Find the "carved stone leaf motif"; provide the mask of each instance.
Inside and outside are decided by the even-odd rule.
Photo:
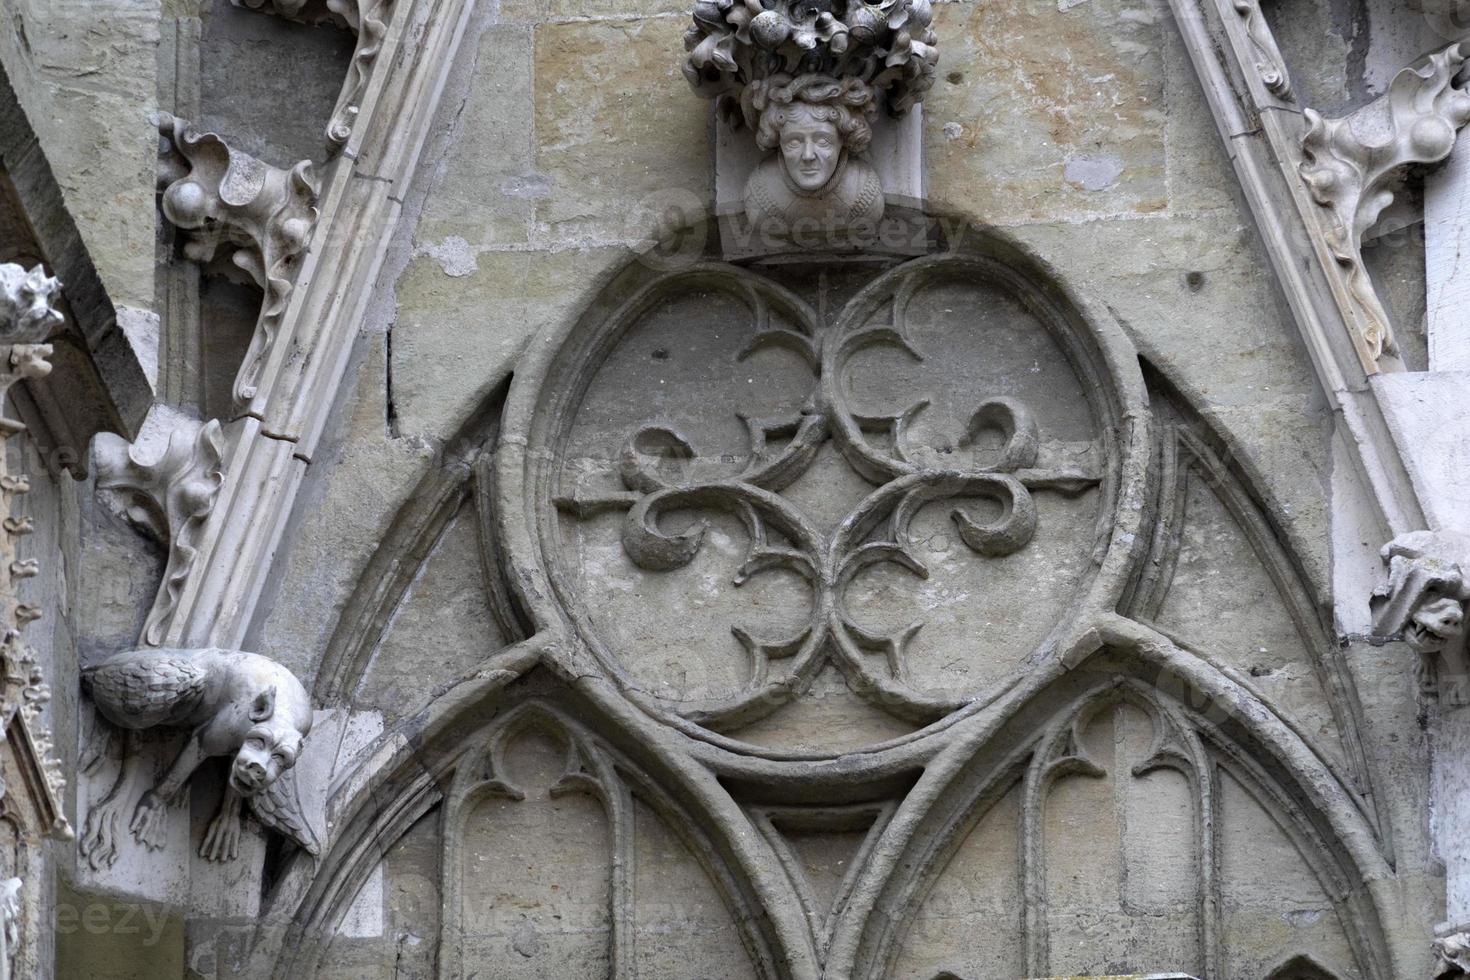
[[[556,497],[556,507],[575,519],[625,512],[620,539],[625,554],[637,567],[657,574],[687,567],[705,546],[711,523],[704,518],[676,531],[672,515],[719,511],[736,517],[744,530],[747,549],[732,581],[736,587],[773,572],[804,582],[812,597],[809,613],[796,627],[780,631],[737,622],[732,631],[749,658],[748,685],[736,696],[685,708],[682,715],[700,724],[730,726],[767,712],[805,690],[822,666],[831,661],[863,696],[900,717],[923,722],[958,708],[968,694],[926,691],[910,667],[909,647],[925,625],[922,619],[892,628],[867,627],[848,603],[854,581],[885,565],[925,580],[931,571],[915,541],[915,520],[930,505],[946,506],[954,533],[977,562],[1025,550],[1039,528],[1035,493],[1075,496],[1104,482],[1093,448],[1079,454],[1052,444],[1023,398],[977,389],[961,427],[941,446],[915,443],[914,427],[935,411],[928,396],[882,411],[854,404],[850,390],[853,364],[878,352],[923,367],[944,351],[920,349],[910,331],[911,307],[936,272],[931,266],[852,304],[831,328],[820,332],[804,325],[796,305],[743,283],[740,291],[754,325],[741,361],[775,349],[793,356],[815,376],[808,391],[792,395],[802,407],[792,416],[741,415],[748,442],[744,466],[734,472],[710,468],[714,446],[696,446],[673,422],[644,424],[628,434],[616,459],[617,493],[575,491]],[[785,492],[809,473],[823,446],[830,443],[869,490],[834,526],[825,526]],[[980,518],[977,505],[993,512]]]
[[[200,422],[188,420],[171,432],[166,448],[159,459],[147,463],[139,458],[136,447],[115,435],[99,433],[94,444],[98,491],[117,491],[125,501],[125,513],[131,522],[168,548],[168,557],[159,593],[143,629],[143,642],[158,646],[196,556],[200,535],[222,485],[223,434],[219,420]]]
[[[1395,183],[1408,165],[1442,162],[1455,146],[1456,133],[1470,118],[1470,96],[1453,83],[1470,50],[1470,42],[1456,42],[1396,74],[1385,95],[1345,117],[1328,120],[1309,108],[1304,113],[1308,126],[1301,145],[1305,157],[1300,169],[1314,199],[1326,210],[1326,239],[1335,259],[1345,270],[1351,296],[1361,316],[1361,340],[1375,360],[1384,353],[1397,350],[1391,325],[1362,259],[1362,239],[1396,197]]]
[[[318,216],[314,204],[319,189],[309,161],[301,161],[284,171],[230,147],[218,134],[196,132],[188,122],[163,112],[155,120],[166,142],[159,172],[161,210],[168,221],[188,233],[184,254],[194,261],[207,264],[222,246],[233,246],[232,262],[247,273],[266,294],[256,329],[235,381],[234,395],[242,404],[253,398],[291,292],[294,260],[305,249]]]
[[[393,9],[393,0],[231,0],[236,7],[266,11],[286,19],[308,24],[331,21],[355,33],[358,39],[348,70],[326,129],[327,145],[334,151],[345,145],[352,132],[373,66],[377,60]]]
[[[1436,980],[1449,980],[1455,978],[1470,976],[1470,933],[1460,932],[1434,940],[1434,947],[1438,963],[1435,973]]]

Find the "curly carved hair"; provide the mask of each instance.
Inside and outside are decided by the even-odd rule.
[[[862,153],[871,142],[872,132],[868,119],[876,110],[874,90],[866,83],[854,77],[839,79],[819,74],[806,74],[794,77],[788,74],[775,74],[747,86],[741,97],[746,118],[756,131],[757,144],[766,151],[779,147],[781,129],[789,119],[793,105],[801,104],[820,118],[833,122],[845,147],[853,153]]]

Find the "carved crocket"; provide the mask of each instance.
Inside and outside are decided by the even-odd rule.
[[[299,681],[285,668],[266,656],[227,650],[144,649],[117,654],[82,671],[82,680],[102,716],[128,732],[168,727],[189,730],[187,741],[163,779],[138,800],[129,827],[139,842],[154,850],[163,847],[166,810],[206,758],[233,756],[221,805],[206,834],[199,854],[213,862],[234,859],[238,852],[242,801],[248,804],[262,823],[288,837],[312,854],[319,852],[316,837],[302,814],[293,769],[312,723],[311,699]],[[117,823],[121,791],[128,781],[127,765],[138,753],[123,752],[124,767],[110,793],[87,814],[80,850],[94,867],[111,866],[117,855]]]

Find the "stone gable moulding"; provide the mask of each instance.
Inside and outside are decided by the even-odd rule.
[[[969,228],[916,261],[900,254],[727,265],[712,221],[704,259],[673,268],[635,261],[575,320],[536,340],[516,369],[498,433],[420,484],[427,496],[401,513],[400,557],[422,568],[447,509],[471,491],[483,501],[498,590],[533,637],[496,653],[384,735],[372,757],[334,784],[320,863],[292,860],[258,930],[254,970],[281,978],[320,975],[348,938],[332,935],[373,880],[393,881],[403,849],[436,854],[437,878],[414,885],[435,910],[433,948],[408,954],[458,977],[492,962],[583,965],[597,976],[661,975],[657,876],[678,865],[713,889],[700,931],[673,944],[688,963],[724,935],[721,961],[760,977],[1040,976],[1120,961],[1132,936],[1186,976],[1397,976],[1379,913],[1392,902],[1391,850],[1357,741],[1358,707],[1279,539],[1168,389],[1147,379],[1123,331],[1036,259],[994,233]],[[1319,701],[1286,703],[1272,673],[1163,632],[1178,619],[1175,590],[1229,607],[1221,581],[1173,571],[1197,535],[1224,537],[1231,521],[1263,570],[1232,567],[1231,580],[1277,582],[1287,629],[1303,633],[1302,668],[1323,679]],[[1045,829],[1106,812],[1154,805],[1172,815],[1146,841],[1116,827],[1120,852],[1162,854],[1169,908],[1137,913],[1086,898],[1119,892],[1110,870]],[[1228,897],[1282,880],[1328,909],[1313,930],[1259,940]],[[368,603],[326,687],[346,694],[374,666],[358,654],[395,627]],[[846,733],[822,722],[823,677],[835,673],[851,696]],[[813,879],[808,849],[842,845],[848,864],[836,880]],[[957,920],[943,912],[952,894],[979,895],[1005,913]],[[483,892],[489,868],[497,894],[537,898],[538,911],[517,919]],[[1094,943],[1078,945],[1068,923],[1087,913],[1112,923]],[[417,572],[370,568],[366,597]],[[477,415],[462,430],[468,448],[491,431]],[[575,840],[576,862],[547,840]]]

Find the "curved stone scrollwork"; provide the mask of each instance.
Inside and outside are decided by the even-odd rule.
[[[394,0],[232,0],[234,6],[257,10],[264,10],[286,19],[308,24],[331,22],[350,30],[357,36],[357,43],[346,76],[326,129],[327,145],[335,151],[345,145],[353,129],[373,66],[377,60],[393,9]]]
[[[1279,99],[1290,100],[1293,96],[1288,70],[1269,25],[1266,21],[1258,0],[1232,0],[1233,7],[1244,23],[1247,36],[1256,54],[1256,72],[1268,91]]]
[[[1351,296],[1360,316],[1361,342],[1374,360],[1397,349],[1391,325],[1362,259],[1362,239],[1396,197],[1392,183],[1408,165],[1436,163],[1446,158],[1455,145],[1456,133],[1470,118],[1470,96],[1454,83],[1470,51],[1470,42],[1456,42],[1397,73],[1383,96],[1343,118],[1326,119],[1310,108],[1303,111],[1309,127],[1301,140],[1304,159],[1299,169],[1313,197],[1327,212],[1326,239],[1338,264],[1344,268]]]
[[[255,396],[259,377],[271,350],[292,289],[297,257],[305,250],[319,214],[315,206],[319,186],[306,159],[284,171],[229,146],[220,135],[196,132],[188,121],[160,112],[154,120],[164,140],[158,176],[162,212],[169,222],[188,233],[184,251],[188,259],[207,264],[222,246],[234,247],[230,259],[264,291],[264,301],[252,340],[236,377],[234,395],[243,404]]]
[[[1122,480],[1142,480],[1141,414],[1129,411],[1139,384],[1105,341],[1003,264],[985,256],[942,256],[906,264],[868,284],[826,328],[800,298],[769,281],[727,266],[708,265],[671,275],[643,289],[594,331],[605,340],[576,341],[544,376],[543,396],[531,434],[530,490],[540,547],[517,566],[547,565],[556,603],[600,662],[647,706],[703,728],[731,732],[800,698],[823,668],[831,664],[859,696],[897,718],[925,724],[965,706],[1044,650],[1054,621],[1115,600],[1126,570],[1119,565],[1100,578]],[[641,640],[648,608],[616,597],[652,588],[673,603],[685,603],[693,587],[706,597],[681,613],[691,633],[656,644]],[[605,602],[592,599],[587,570],[608,571],[607,533],[615,526],[619,552],[630,564]],[[743,669],[706,648],[705,618],[717,607],[744,658]],[[650,346],[669,374],[640,402],[631,350]],[[919,607],[941,608],[942,628],[902,594],[940,574]],[[1020,616],[1006,592],[1043,599],[1015,630],[998,618]],[[710,332],[674,329],[698,305],[716,319]],[[675,363],[666,347],[675,343],[708,348]],[[728,555],[730,582],[748,601],[714,584]],[[717,679],[669,683],[670,670]],[[914,645],[927,629],[941,630],[919,656]],[[503,495],[505,516],[527,511]],[[965,602],[971,588],[988,592],[982,602]],[[501,494],[522,492],[507,479]],[[1125,531],[1123,553],[1136,543]]]

